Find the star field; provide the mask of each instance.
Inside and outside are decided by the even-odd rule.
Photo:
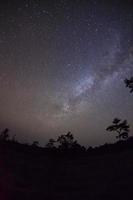
[[[115,140],[115,136],[110,134],[106,134],[105,129],[111,123],[113,118],[117,117],[128,120],[132,131],[133,105],[133,97],[125,87],[123,79],[133,76],[133,4],[131,0],[124,1],[116,0],[112,0],[108,2],[104,0],[83,0],[85,1],[77,0],[56,0],[50,1],[25,0],[22,2],[6,0],[0,3],[0,96],[0,122],[1,128],[6,127],[10,128],[12,133],[17,135],[18,140],[25,141],[39,140],[40,144],[44,145],[49,138],[54,137],[67,131],[71,131],[80,143],[87,145],[97,145]]]

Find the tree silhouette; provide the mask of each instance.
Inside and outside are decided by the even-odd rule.
[[[51,139],[49,141],[46,145],[46,148],[55,149],[55,148],[61,150],[63,152],[68,152],[66,151],[70,152],[72,149],[72,152],[81,152],[86,150],[84,146],[82,146],[79,144],[78,143],[74,138],[73,134],[71,134],[71,132],[66,133],[68,134],[63,134],[59,136],[58,136],[57,140]],[[56,142],[56,147],[55,145]]]
[[[49,141],[46,145],[46,148],[54,148],[55,147],[54,144],[56,141],[53,139],[49,139]]]
[[[0,140],[3,141],[7,141],[9,137],[9,133],[8,135],[9,129],[7,128],[3,130],[0,135]]]
[[[37,141],[33,141],[32,146],[36,146],[35,147],[39,146],[39,142]]]
[[[16,137],[16,135],[14,134],[11,139],[12,142],[17,142]]]
[[[75,140],[74,139],[73,134],[72,136],[71,132],[67,132],[69,133],[62,135],[58,137],[57,142],[59,142],[59,148],[64,150],[71,149],[75,146],[77,145],[77,141]]]
[[[131,79],[125,79],[124,81],[126,85],[126,88],[127,86],[130,90],[130,94],[131,93],[133,92],[133,77],[129,78]]]
[[[130,130],[129,127],[130,129],[130,127],[127,122],[127,120],[125,120],[121,121],[121,119],[115,118],[112,123],[113,124],[109,126],[105,129],[108,131],[112,132],[113,131],[119,134],[115,137],[118,139],[122,139],[120,138],[124,139],[127,139],[128,138],[128,134]]]

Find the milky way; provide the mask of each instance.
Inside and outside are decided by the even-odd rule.
[[[115,142],[115,135],[106,133],[105,129],[112,121],[114,117],[118,117],[122,119],[127,119],[131,126],[131,131],[133,125],[132,121],[133,117],[133,96],[124,85],[124,79],[133,75],[133,4],[131,0],[124,1],[116,0],[109,1],[101,0],[85,1],[79,0],[75,0],[31,1],[26,0],[22,2],[4,0],[0,6],[0,123],[1,129],[8,126],[12,135],[16,133],[18,140],[31,142],[34,140],[39,140],[41,145],[45,145],[49,138],[71,131],[79,142],[85,145],[98,145],[107,142]]]

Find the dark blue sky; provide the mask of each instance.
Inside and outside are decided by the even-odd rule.
[[[11,134],[16,134],[18,140],[31,142],[38,139],[43,146],[50,138],[71,131],[81,144],[90,145],[98,145],[107,142],[115,141],[115,134],[106,133],[105,129],[112,121],[114,117],[118,117],[122,119],[127,119],[131,126],[132,131],[133,107],[133,96],[125,87],[123,80],[133,75],[133,4],[131,0],[120,1],[116,0],[111,1],[99,0],[70,0],[72,1],[64,0],[40,1],[34,0],[28,1],[4,1],[0,3],[0,124],[1,128],[8,127],[11,129]]]

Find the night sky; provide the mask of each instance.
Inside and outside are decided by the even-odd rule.
[[[7,127],[11,130],[11,135],[15,134],[19,141],[31,142],[37,139],[43,147],[50,138],[55,138],[59,135],[71,131],[78,142],[84,145],[98,145],[116,141],[115,134],[106,132],[106,127],[111,124],[113,118],[117,117],[123,119],[127,119],[131,127],[131,136],[133,128],[133,96],[125,86],[124,79],[133,76],[133,1],[129,0],[114,0],[110,1],[104,0],[40,0],[6,1],[0,2],[0,125],[1,129]]]

